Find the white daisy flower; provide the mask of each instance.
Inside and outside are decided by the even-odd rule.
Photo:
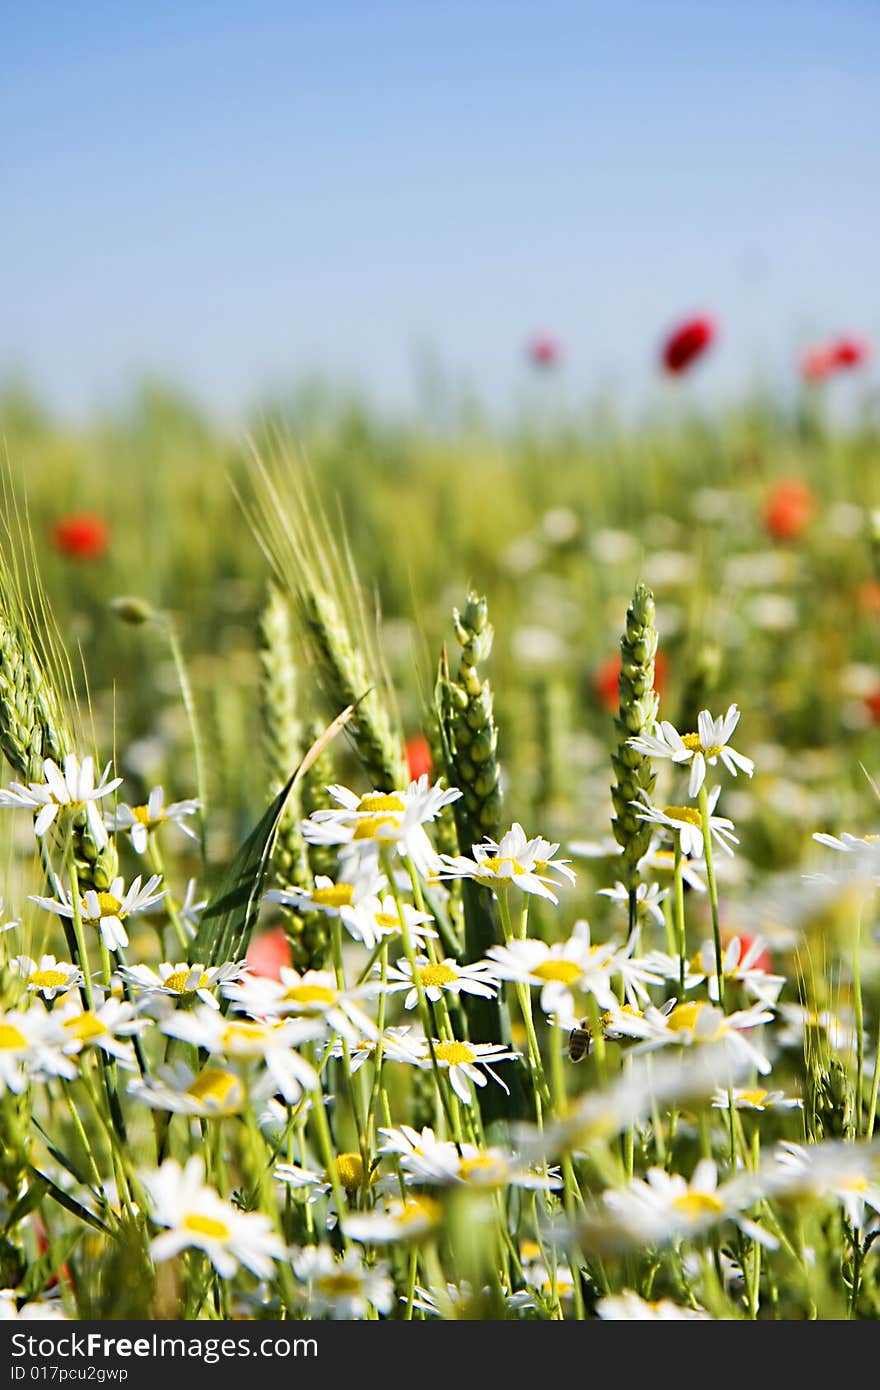
[[[0,790],[0,807],[25,807],[36,812],[34,830],[37,837],[42,837],[62,810],[74,813],[84,812],[91,832],[97,844],[102,847],[108,843],[108,837],[97,802],[120,785],[122,778],[108,779],[110,764],[105,768],[96,786],[94,763],[92,757],[85,757],[81,763],[72,753],[64,759],[63,770],[50,758],[43,762],[44,783],[11,783],[9,790]]]
[[[722,969],[725,980],[741,985],[747,994],[768,1005],[774,1005],[786,981],[785,977],[768,972],[759,963],[766,950],[766,942],[759,935],[747,943],[736,935],[724,947],[722,955]],[[709,940],[703,944],[691,966],[693,972],[706,981],[710,999],[718,1003],[718,984],[714,941]]]
[[[111,996],[92,1010],[83,1009],[79,1003],[72,1001],[62,1006],[55,1015],[63,1026],[65,1039],[64,1052],[77,1056],[91,1046],[98,1047],[127,1069],[135,1069],[136,1061],[133,1046],[129,1039],[152,1025],[150,1020],[139,1017],[131,1004]]]
[[[1,1289],[0,1294],[0,1320],[69,1320],[59,1299],[49,1299],[27,1302],[18,1307],[18,1292],[13,1289]]]
[[[285,1259],[285,1248],[280,1236],[272,1229],[269,1217],[260,1212],[242,1212],[223,1200],[214,1189],[205,1185],[203,1161],[199,1156],[192,1156],[183,1168],[173,1159],[164,1160],[160,1168],[140,1175],[150,1201],[150,1218],[154,1225],[169,1228],[151,1242],[150,1251],[153,1261],[162,1262],[191,1247],[203,1250],[222,1278],[231,1278],[241,1263],[262,1279],[272,1277],[274,1261]]]
[[[677,1004],[667,1015],[652,1007],[645,1010],[643,1021],[650,1031],[646,1039],[633,1050],[633,1055],[669,1045],[687,1047],[696,1045],[719,1044],[730,1053],[733,1060],[753,1065],[762,1076],[770,1072],[770,1062],[745,1035],[750,1030],[772,1020],[774,1014],[761,1003],[725,1016],[721,1009],[704,1000]]]
[[[662,848],[659,841],[653,843],[646,854],[640,862],[640,870],[673,878],[675,869],[675,855],[673,850]],[[705,872],[705,861],[700,858],[692,858],[682,855],[681,874],[684,885],[697,893],[706,893],[707,886],[702,876]]]
[[[457,1184],[482,1189],[498,1189],[509,1187],[548,1191],[559,1190],[562,1185],[557,1168],[538,1172],[526,1166],[518,1156],[496,1147],[481,1148],[471,1143],[457,1144],[451,1141],[437,1140],[430,1128],[423,1129],[419,1135],[407,1125],[399,1129],[383,1128],[379,1131],[383,1138],[379,1153],[397,1155],[400,1169],[411,1182],[439,1185]]]
[[[611,984],[611,962],[614,955],[614,944],[591,945],[589,924],[582,920],[576,923],[569,938],[564,942],[551,945],[536,939],[512,939],[504,946],[489,947],[487,954],[499,978],[516,981],[541,988],[540,1005],[544,1013],[555,1016],[561,1027],[570,1026],[580,1011],[573,997],[574,990],[593,994],[601,1008],[611,1008],[617,1002]]]
[[[664,977],[656,971],[650,958],[638,957],[634,954],[637,941],[635,936],[629,943],[615,950],[608,963],[608,973],[612,978],[619,977],[623,984],[625,1002],[631,1006],[650,1003],[650,996],[648,987],[662,984]]]
[[[339,808],[316,811],[302,826],[303,837],[311,844],[340,845],[340,863],[346,871],[353,865],[355,873],[376,871],[381,848],[385,847],[409,858],[423,876],[428,876],[436,864],[437,856],[423,829],[424,825],[433,821],[444,807],[459,799],[462,793],[456,788],[443,788],[439,782],[431,787],[426,773],[403,790],[388,792],[373,791],[361,797],[339,784],[328,788]]]
[[[729,1091],[720,1087],[712,1099],[712,1107],[720,1109],[729,1109],[732,1096],[734,1110],[761,1112],[774,1109],[780,1110],[802,1108],[803,1103],[800,1098],[786,1096],[785,1091],[777,1090],[769,1091],[759,1087],[751,1088],[732,1087]]]
[[[379,893],[386,883],[385,875],[373,870],[355,877],[351,882],[335,881],[327,875],[316,875],[312,889],[293,886],[284,890],[270,890],[264,896],[264,900],[300,911],[319,912],[331,916],[342,915],[363,900]]]
[[[703,857],[704,847],[701,816],[697,808],[671,805],[663,808],[653,807],[646,794],[644,800],[631,802],[639,819],[662,827],[679,835],[682,853],[696,859]],[[728,855],[734,854],[731,846],[740,843],[733,833],[734,825],[730,819],[713,815],[720,793],[720,786],[715,786],[708,795],[709,829],[713,840],[722,851]]]
[[[128,1084],[127,1090],[130,1095],[153,1109],[188,1115],[206,1119],[240,1113],[246,1101],[246,1091],[242,1079],[233,1071],[215,1067],[205,1067],[198,1074],[179,1059],[168,1066],[160,1067],[156,1076],[132,1079]]]
[[[256,1017],[292,1018],[321,1023],[326,1029],[340,1034],[350,1041],[376,1036],[376,1027],[357,1002],[375,992],[375,985],[340,990],[332,971],[308,971],[301,974],[291,967],[281,966],[279,980],[247,975],[240,982],[224,986],[223,993],[240,1010]]]
[[[274,1085],[291,1105],[297,1103],[304,1091],[313,1091],[319,1083],[313,1067],[295,1050],[298,1045],[321,1035],[324,1030],[311,1019],[286,1019],[282,1021],[256,1021],[225,1017],[210,1007],[200,1005],[193,1011],[176,1010],[158,1024],[161,1031],[231,1060],[259,1060],[263,1062]]]
[[[0,1012],[0,1096],[7,1090],[16,1095],[22,1094],[32,1079],[42,1079],[56,1075],[71,1079],[76,1076],[76,1068],[64,1054],[62,1047],[64,1036],[57,1013],[50,1014],[41,1005],[22,1011]]]
[[[824,833],[814,833],[812,839],[822,845],[842,853],[855,853],[880,855],[880,835],[869,834],[863,837],[858,837],[848,832],[842,832],[839,837]]]
[[[132,846],[139,855],[145,853],[150,833],[156,831],[160,826],[170,823],[177,825],[180,830],[191,839],[197,840],[197,833],[184,821],[201,810],[201,802],[195,798],[165,804],[163,787],[157,786],[151,790],[146,804],[131,806],[124,803],[120,804],[113,815],[107,817],[107,827],[112,831],[129,835]]]
[[[773,1247],[777,1243],[743,1214],[745,1208],[752,1205],[759,1194],[753,1178],[747,1183],[732,1181],[719,1188],[716,1164],[710,1159],[700,1159],[689,1182],[679,1173],[669,1173],[658,1167],[650,1168],[645,1179],[633,1178],[624,1187],[606,1190],[594,1211],[588,1215],[580,1231],[586,1242],[613,1249],[647,1245],[665,1245],[681,1239],[698,1239],[713,1227],[730,1218],[760,1244]]]
[[[661,889],[657,883],[638,883],[636,891],[637,912],[640,918],[649,918],[662,927],[665,923],[665,919],[661,904],[669,897],[670,889]],[[605,896],[628,909],[629,901],[629,889],[619,880],[613,887],[597,890],[598,895]]]
[[[207,898],[196,901],[197,887],[195,878],[190,878],[187,883],[186,893],[183,901],[180,905],[178,914],[190,939],[194,937],[199,925],[200,916],[207,904]]]
[[[780,1003],[778,1007],[780,1026],[775,1033],[775,1039],[781,1047],[802,1049],[804,1044],[805,1035],[812,1030],[822,1033],[834,1051],[845,1054],[852,1054],[857,1049],[858,1035],[851,1011],[847,1009],[837,1013],[829,1009],[818,1009],[792,1003]]]
[[[348,1214],[344,1219],[343,1230],[348,1237],[362,1244],[395,1244],[419,1239],[432,1234],[439,1228],[443,1215],[442,1205],[430,1196],[421,1194],[391,1199],[383,1206],[378,1206],[368,1212]]]
[[[329,1246],[312,1246],[292,1251],[292,1265],[296,1277],[303,1289],[309,1317],[329,1316],[335,1319],[364,1319],[370,1307],[383,1314],[390,1312],[394,1302],[394,1286],[385,1264],[367,1265],[358,1252],[350,1251],[338,1258]]]
[[[393,894],[382,897],[367,897],[354,906],[341,912],[340,917],[352,937],[371,950],[382,940],[402,936],[401,924],[397,906]],[[429,924],[434,920],[430,914],[418,910],[409,902],[402,902],[401,906],[408,936],[412,945],[424,949],[427,940],[437,940],[438,934]]]
[[[333,1184],[328,1170],[316,1171],[291,1163],[284,1162],[276,1164],[274,1172],[277,1180],[295,1189],[308,1190],[310,1203],[325,1195],[330,1197],[330,1210],[335,1218],[336,1214],[332,1194]],[[335,1154],[333,1162],[334,1178],[350,1199],[355,1199],[376,1181],[377,1173],[365,1170],[362,1154],[354,1150]]]
[[[54,955],[43,955],[38,962],[30,957],[22,955],[14,959],[13,964],[24,981],[28,992],[38,993],[46,1000],[53,1000],[59,995],[64,994],[83,983],[83,973],[79,968],[69,963],[57,961]]]
[[[493,1063],[518,1060],[520,1054],[501,1045],[454,1040],[448,1041],[434,1040],[433,1045],[434,1056],[440,1069],[448,1072],[450,1084],[461,1101],[470,1105],[473,1096],[468,1081],[481,1088],[487,1084],[487,1073],[507,1093],[508,1088],[492,1067]],[[425,1043],[425,1052],[420,1064],[423,1069],[432,1069],[430,1052]]]
[[[410,1026],[386,1028],[382,1036],[382,1062],[393,1062],[414,1065],[420,1065],[424,1049],[423,1039],[418,1036],[412,1037]],[[379,1043],[379,1037],[361,1037],[354,1041],[345,1040],[348,1048],[348,1062],[351,1073],[355,1075],[365,1062],[375,1057]],[[329,1056],[337,1059],[345,1057],[342,1037],[336,1037],[329,1050]]]
[[[119,976],[129,984],[138,999],[147,1002],[164,1001],[190,1006],[196,998],[213,1009],[219,1009],[218,993],[221,985],[240,979],[245,971],[245,963],[227,962],[215,967],[206,967],[196,962],[192,964],[163,962],[155,970],[145,965],[123,966],[118,969]]]
[[[109,951],[127,947],[129,939],[123,923],[128,917],[151,909],[165,896],[166,889],[156,892],[162,876],[152,875],[142,887],[142,880],[139,874],[126,890],[122,876],[116,877],[106,891],[88,890],[83,896],[80,909],[83,923],[99,930]],[[74,915],[71,897],[60,880],[56,879],[55,886],[58,897],[53,899],[33,895],[31,900],[56,915],[72,919]]]
[[[607,1295],[596,1303],[596,1312],[602,1320],[710,1320],[712,1315],[702,1309],[685,1307],[665,1298],[655,1301],[647,1301],[631,1290],[626,1289],[615,1295]]]
[[[458,965],[451,957],[435,962],[423,957],[415,959],[415,979],[410,961],[403,959],[395,966],[387,967],[386,993],[407,991],[403,1005],[408,1010],[416,1007],[418,1001],[417,978],[424,994],[431,1003],[436,1003],[445,992],[457,996],[464,993],[492,999],[497,993],[499,979],[489,962],[479,962],[469,965]]]
[[[520,824],[515,822],[498,843],[491,839],[472,847],[471,857],[440,855],[441,866],[436,873],[439,879],[470,879],[490,889],[496,894],[505,887],[514,886],[524,893],[537,895],[555,903],[559,901],[552,889],[559,886],[547,871],[555,870],[571,883],[575,880],[567,861],[556,861],[554,856],[559,847],[539,837],[529,840]]]
[[[770,1192],[773,1196],[808,1200],[826,1196],[833,1197],[841,1204],[851,1225],[860,1230],[864,1227],[866,1207],[880,1214],[880,1158],[877,1142],[856,1144],[839,1141],[828,1141],[808,1146],[782,1141],[763,1171],[769,1175]]]
[[[732,704],[725,715],[714,719],[708,710],[701,711],[698,717],[698,732],[681,735],[670,722],[663,721],[655,725],[653,735],[630,739],[629,744],[637,751],[653,758],[669,759],[676,764],[690,764],[688,794],[691,798],[696,797],[704,783],[708,766],[715,766],[720,759],[729,773],[735,777],[739,769],[751,778],[754,771],[754,762],[731,748],[729,741],[740,720],[740,712],[736,704]]]

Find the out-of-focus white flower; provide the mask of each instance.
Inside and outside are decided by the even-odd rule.
[[[274,1261],[285,1258],[285,1248],[280,1236],[272,1229],[269,1217],[260,1212],[243,1212],[221,1199],[216,1191],[204,1183],[204,1164],[199,1156],[192,1156],[183,1168],[173,1159],[166,1159],[160,1168],[140,1175],[150,1202],[149,1214],[153,1224],[169,1228],[151,1242],[150,1254],[157,1263],[171,1258],[187,1248],[202,1249],[222,1278],[232,1278],[241,1262],[261,1279],[271,1277]]]

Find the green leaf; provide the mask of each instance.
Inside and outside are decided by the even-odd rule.
[[[28,1189],[14,1205],[9,1213],[4,1226],[5,1231],[11,1230],[33,1210],[39,1205],[48,1190],[48,1184],[41,1178],[37,1178],[29,1184]]]
[[[24,1279],[16,1292],[19,1298],[31,1299],[44,1291],[52,1277],[57,1275],[72,1253],[82,1236],[82,1230],[76,1230],[64,1234],[52,1242],[44,1254],[29,1267]]]
[[[212,965],[241,959],[245,953],[258,915],[263,888],[268,870],[277,829],[289,796],[307,770],[353,715],[356,706],[349,706],[333,722],[312,746],[288,781],[266,810],[259,823],[239,848],[203,913],[191,950],[193,959]]]
[[[88,1189],[97,1200],[98,1196],[88,1177],[84,1173],[80,1166],[55,1144],[38,1121],[34,1117],[32,1121],[50,1155],[67,1171],[71,1174],[80,1185]]]
[[[105,1223],[94,1213],[90,1212],[87,1208],[57,1185],[49,1176],[32,1166],[30,1172],[38,1179],[45,1183],[48,1190],[48,1194],[59,1204],[80,1220],[105,1234],[111,1234]]]

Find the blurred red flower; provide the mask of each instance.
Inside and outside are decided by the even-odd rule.
[[[622,663],[620,653],[618,652],[605,659],[593,673],[593,688],[601,704],[610,712],[616,714],[619,708],[618,680]],[[666,684],[668,668],[667,658],[663,652],[658,651],[655,658],[655,667],[654,690],[661,694]]]
[[[433,766],[430,744],[424,735],[414,735],[406,740],[405,749],[408,771],[410,780],[416,780],[424,774],[430,774]]]
[[[863,612],[874,614],[880,613],[880,584],[877,580],[870,578],[865,580],[859,585],[857,593],[858,606]]]
[[[527,348],[527,354],[532,365],[542,368],[548,368],[558,365],[561,360],[562,352],[560,341],[554,336],[547,334],[536,334],[529,341]]]
[[[291,948],[284,929],[281,925],[264,931],[253,939],[246,954],[246,967],[251,974],[279,980],[281,967],[290,967],[292,961]]]
[[[812,520],[816,509],[816,500],[809,486],[799,478],[783,479],[772,485],[765,501],[764,514],[764,527],[775,540],[792,540],[798,538]]]
[[[870,356],[870,347],[866,340],[850,336],[843,336],[835,341],[830,348],[830,352],[833,358],[834,366],[840,369],[847,369],[856,367],[865,363]]]
[[[816,347],[807,351],[801,358],[801,374],[806,381],[815,382],[824,380],[831,375],[835,367],[832,352],[827,348]]]
[[[54,525],[52,532],[52,539],[57,549],[68,556],[78,559],[96,559],[104,554],[109,544],[109,529],[106,522],[100,516],[90,513],[70,514],[58,520]]]
[[[717,335],[717,328],[714,320],[707,315],[698,315],[688,319],[676,326],[664,341],[662,349],[662,362],[666,371],[671,374],[682,374],[712,344]]]
[[[871,355],[870,344],[864,339],[849,335],[844,335],[827,344],[809,349],[801,359],[801,373],[805,380],[812,382],[823,381],[838,371],[852,369],[864,364]]]

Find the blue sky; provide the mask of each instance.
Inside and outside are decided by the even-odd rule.
[[[34,3],[3,8],[0,98],[3,286],[0,298],[0,373],[19,372],[60,410],[77,414],[118,399],[142,371],[170,377],[231,419],[263,388],[316,373],[361,386],[385,406],[412,402],[417,363],[428,355],[500,406],[524,386],[523,341],[533,329],[552,329],[566,344],[566,366],[556,389],[573,401],[607,387],[623,400],[641,401],[657,391],[653,354],[661,330],[681,313],[707,308],[722,320],[723,341],[687,390],[711,399],[741,391],[759,372],[784,383],[795,351],[815,336],[846,329],[880,337],[876,276],[880,189],[876,57],[880,49],[880,7],[872,0],[768,0],[721,6],[684,0],[504,0],[375,0],[272,3]]]

